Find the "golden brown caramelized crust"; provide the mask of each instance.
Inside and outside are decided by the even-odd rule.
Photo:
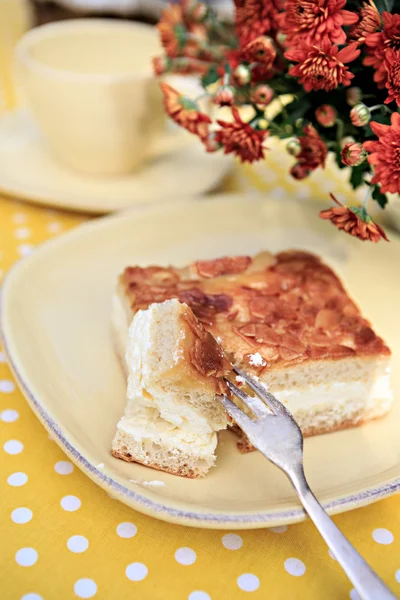
[[[390,351],[382,339],[377,336],[348,295],[335,273],[316,256],[303,251],[288,251],[274,255],[262,253],[252,258],[248,256],[229,257],[196,262],[183,269],[156,267],[128,267],[121,276],[122,291],[133,312],[147,307],[152,303],[174,298],[189,305],[198,319],[223,347],[231,360],[260,375],[263,371],[280,368],[315,359],[339,359],[351,356],[366,356],[389,355]]]
[[[182,318],[188,326],[191,334],[190,340],[186,334],[184,344],[188,351],[188,362],[201,377],[209,379],[213,383],[216,393],[227,393],[227,386],[222,378],[229,375],[232,369],[231,364],[225,356],[221,346],[216,341],[212,335],[206,330],[195,316],[192,310],[186,306],[182,314]]]

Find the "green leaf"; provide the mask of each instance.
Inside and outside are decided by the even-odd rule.
[[[203,75],[201,79],[203,87],[206,87],[216,82],[220,77],[215,66],[211,66],[210,68],[205,75]]]
[[[182,24],[180,23],[174,26],[174,32],[179,45],[180,50],[181,50],[185,47],[187,40],[187,32],[186,27]]]
[[[364,181],[364,172],[365,168],[364,165],[361,165],[357,167],[353,167],[352,170],[351,174],[350,181],[351,184],[354,189],[358,188]]]
[[[388,201],[387,196],[381,192],[379,187],[376,184],[373,188],[372,194],[372,198],[379,204],[382,209],[384,208]]]

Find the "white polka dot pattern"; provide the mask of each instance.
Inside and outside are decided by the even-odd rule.
[[[81,505],[81,503],[80,499],[75,496],[71,495],[69,495],[62,498],[60,503],[62,508],[66,511],[71,512],[75,511],[79,509]]]
[[[188,600],[211,600],[211,598],[209,594],[203,591],[198,590],[194,590],[196,591],[191,592],[188,597]]]
[[[133,523],[129,522],[123,522],[118,525],[116,529],[117,534],[122,538],[131,538],[135,536],[137,532],[137,528],[136,527]]]
[[[57,473],[61,475],[67,475],[72,473],[74,468],[73,464],[71,462],[67,461],[60,461],[55,464],[54,468]]]
[[[175,553],[175,558],[178,563],[182,565],[192,565],[196,560],[196,552],[190,548],[186,547],[180,547]]]
[[[11,516],[11,518],[14,523],[21,524],[25,524],[32,520],[32,511],[29,509],[24,507],[20,507],[12,511]]]
[[[34,565],[38,559],[38,554],[35,549],[30,547],[25,547],[27,548],[22,548],[18,550],[15,556],[15,559],[18,565],[25,567],[29,567]]]
[[[76,553],[82,553],[86,551],[88,549],[89,543],[86,537],[79,535],[75,535],[71,537],[70,537],[67,542],[67,547],[71,552]]]
[[[237,550],[241,548],[243,544],[243,541],[241,537],[237,534],[227,534],[222,537],[222,542],[224,547],[230,550]]]
[[[285,569],[290,575],[298,577],[304,575],[306,568],[303,562],[300,560],[296,558],[289,558],[285,560],[284,565]]]
[[[82,578],[77,581],[74,585],[74,589],[75,595],[79,598],[86,599],[94,597],[97,591],[97,586],[94,580],[87,578]]]
[[[148,570],[147,566],[140,562],[136,562],[128,565],[125,572],[128,579],[132,581],[142,581],[148,575]]]
[[[24,243],[26,244],[20,244],[17,249],[20,255],[23,257],[29,256],[33,252],[34,248],[32,244]]]
[[[244,573],[238,577],[237,582],[238,587],[242,590],[246,592],[251,592],[255,591],[259,588],[260,584],[259,578],[255,575],[250,573]]]
[[[288,525],[281,525],[283,526],[278,526],[269,528],[268,531],[273,532],[271,533],[281,534],[286,532],[288,527],[286,526]]]
[[[24,446],[23,445],[19,440],[8,440],[4,445],[3,447],[6,453],[13,455],[20,454],[18,453],[22,452]]]
[[[0,393],[12,393],[15,389],[15,385],[12,381],[8,380],[0,380]]]
[[[23,227],[15,229],[14,234],[17,239],[22,240],[26,239],[30,237],[31,233],[30,229],[25,227]]]
[[[393,534],[388,529],[382,528],[378,528],[373,531],[372,536],[375,541],[380,544],[385,545],[391,544],[393,542],[394,538]]]
[[[28,477],[26,473],[20,472],[15,472],[17,473],[12,473],[7,479],[7,483],[12,486],[14,487],[18,487],[22,486],[26,484],[28,480]]]
[[[19,412],[13,409],[5,409],[7,410],[3,410],[0,414],[0,418],[3,422],[12,423],[16,421],[19,417]]]

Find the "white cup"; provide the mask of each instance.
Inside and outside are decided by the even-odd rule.
[[[140,24],[103,19],[78,19],[44,25],[29,31],[17,44],[16,56],[22,82],[32,113],[51,149],[62,162],[82,172],[101,175],[119,175],[129,173],[145,158],[164,129],[165,121],[159,86],[152,73],[151,58],[160,52],[157,33],[153,28]]]

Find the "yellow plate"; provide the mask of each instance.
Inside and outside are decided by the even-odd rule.
[[[179,130],[160,139],[156,153],[140,168],[130,175],[104,178],[82,174],[63,165],[51,155],[31,117],[24,110],[7,114],[0,119],[0,191],[4,194],[39,204],[89,213],[100,214],[148,204],[169,202],[177,197],[200,195],[215,189],[234,164],[234,159],[221,153],[207,154],[199,140],[187,132]]]
[[[234,434],[225,431],[221,437],[216,468],[203,480],[187,480],[113,458],[109,451],[115,427],[125,404],[125,382],[113,350],[110,332],[110,302],[117,275],[125,265],[158,263],[182,265],[194,259],[215,257],[224,254],[253,253],[261,249],[281,250],[292,246],[319,252],[345,278],[350,292],[360,303],[365,313],[392,347],[394,354],[393,382],[398,396],[400,381],[400,321],[398,317],[400,302],[400,283],[396,277],[400,260],[400,244],[398,239],[373,245],[350,238],[318,218],[315,206],[300,202],[259,200],[225,196],[208,201],[171,204],[123,214],[88,223],[45,245],[13,269],[3,285],[1,323],[4,346],[15,375],[31,407],[62,448],[85,473],[111,494],[132,507],[158,518],[187,525],[215,528],[253,528],[301,521],[305,516],[289,484],[282,473],[259,454],[240,455],[236,449]],[[400,448],[399,439],[400,403],[396,401],[390,416],[359,428],[305,440],[305,469],[315,493],[332,514],[364,505],[391,494],[400,488]],[[162,480],[166,485],[152,488],[136,483],[150,480]]]

